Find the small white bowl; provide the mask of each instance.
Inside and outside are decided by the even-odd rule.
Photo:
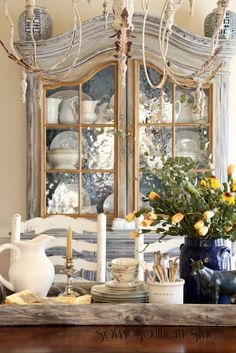
[[[51,166],[57,169],[75,169],[77,168],[78,160],[78,151],[76,150],[67,149],[59,148],[60,149],[56,149],[47,151],[47,159]]]

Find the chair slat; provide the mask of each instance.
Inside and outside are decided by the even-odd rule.
[[[95,243],[90,243],[83,240],[72,240],[72,247],[76,252],[80,253],[83,251],[93,252],[97,252],[98,245]],[[58,238],[52,243],[52,247],[66,247],[66,238],[64,237],[60,238]]]
[[[97,271],[97,263],[95,262],[90,262],[83,259],[78,258],[74,258],[73,261],[74,269],[78,271],[82,269],[92,271]],[[50,260],[54,266],[58,265],[60,266],[64,266],[65,264],[65,259],[61,256],[55,255],[49,257]]]

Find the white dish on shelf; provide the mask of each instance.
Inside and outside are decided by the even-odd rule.
[[[63,149],[78,150],[78,133],[75,131],[65,131],[61,132],[55,136],[50,145],[50,150],[59,149]]]
[[[103,204],[103,211],[106,213],[110,213],[114,212],[114,193],[113,193],[109,195],[105,200]]]
[[[185,130],[181,131],[176,132],[176,156],[191,157],[194,161],[198,161],[200,159],[201,155],[200,147],[199,134],[194,131]],[[167,152],[171,153],[172,142],[171,139],[167,146]]]
[[[52,214],[59,213],[69,214],[73,214],[78,212],[78,184],[72,183],[68,184],[64,182],[60,182],[56,188],[52,196],[52,199],[48,201],[48,207],[47,212]],[[82,188],[82,196],[83,200],[82,200],[84,207],[90,208],[91,204],[91,200],[89,195],[87,191]]]

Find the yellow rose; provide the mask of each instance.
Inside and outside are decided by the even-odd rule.
[[[208,232],[209,228],[206,226],[201,227],[198,231],[199,235],[201,236],[205,236]]]
[[[211,219],[215,214],[214,211],[210,210],[209,211],[205,211],[203,214],[203,218],[207,220]]]
[[[211,188],[216,189],[220,188],[220,186],[221,186],[219,181],[218,180],[215,176],[211,176],[213,177],[210,177],[210,184]]]
[[[235,204],[235,200],[234,195],[230,194],[232,193],[227,192],[223,194],[223,200],[230,206]]]
[[[231,187],[231,192],[236,192],[236,180],[235,178],[232,182]]]
[[[152,220],[146,219],[145,219],[141,222],[141,226],[144,227],[150,227],[152,223]]]
[[[149,199],[153,201],[160,199],[160,195],[153,191],[149,193]]]
[[[147,216],[147,219],[153,221],[157,219],[157,215],[156,214],[152,212],[148,212],[146,216]]]
[[[205,180],[203,179],[201,179],[200,182],[200,186],[202,187],[206,187],[207,184]]]
[[[138,231],[133,231],[129,234],[129,238],[131,239],[135,239],[139,237],[141,233]]]
[[[227,169],[227,172],[228,176],[232,176],[234,172],[234,170],[235,168],[233,164],[230,164]]]
[[[231,226],[227,226],[229,227],[225,227],[224,230],[227,234],[233,227]]]
[[[204,222],[201,220],[200,220],[194,224],[194,228],[197,230],[198,230],[203,227],[204,227]]]
[[[181,222],[184,217],[185,216],[181,213],[178,213],[174,215],[174,217],[173,215],[171,219],[173,223],[177,223]]]
[[[136,217],[135,218],[135,214],[136,213],[132,212],[128,214],[125,218],[127,222],[129,222],[133,221]]]

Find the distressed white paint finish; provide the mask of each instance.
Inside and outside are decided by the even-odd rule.
[[[106,216],[103,214],[99,214],[96,221],[94,221],[82,218],[74,218],[67,216],[56,215],[46,218],[35,218],[19,223],[19,215],[15,215],[13,218],[12,227],[12,236],[11,240],[14,244],[16,240],[20,241],[20,233],[35,232],[35,236],[37,234],[55,229],[67,229],[69,226],[75,232],[80,234],[86,232],[96,233],[96,243],[90,243],[83,240],[73,239],[72,244],[73,248],[76,252],[81,253],[84,251],[92,252],[96,252],[96,262],[87,261],[83,259],[77,258],[74,259],[74,268],[78,271],[82,269],[89,271],[95,271],[97,275],[96,276],[97,281],[105,281],[106,267]],[[49,257],[54,265],[65,266],[65,259],[61,256],[56,255]],[[53,242],[52,247],[66,247],[66,238],[56,238],[56,242]]]
[[[21,222],[20,229],[21,233],[30,232],[28,231],[33,231],[37,234],[50,229],[67,229],[69,226],[75,233],[83,233],[84,231],[93,232],[98,232],[98,223],[84,218],[74,218],[67,216],[60,215],[51,216],[46,218],[41,218],[39,217],[30,219],[24,222]]]
[[[113,8],[114,18],[112,24],[114,30],[116,31],[120,30],[122,23],[122,19],[121,15],[124,9],[126,9],[128,13],[128,20],[127,18],[128,24],[128,28],[132,30],[133,28],[132,19],[134,11],[134,4],[136,0],[128,0],[130,1],[122,0],[113,0]]]
[[[228,140],[229,132],[228,102],[229,84],[228,86],[230,60],[236,52],[236,40],[222,40],[223,49],[218,58],[223,64],[213,81],[214,87],[213,112],[214,116],[213,129],[213,162],[216,167],[217,177],[223,182],[226,178],[226,169],[228,162]],[[100,16],[88,21],[83,24],[83,40],[79,58],[73,71],[73,80],[79,80],[100,64],[108,64],[114,60],[115,46],[113,35],[112,22],[113,16],[108,17],[108,29],[104,31],[104,18]],[[39,112],[37,75],[28,73],[27,113],[28,125],[28,176],[29,184],[27,202],[30,218],[40,215],[39,202],[40,181],[39,176],[39,126],[38,122]],[[211,39],[202,37],[173,26],[169,44],[169,48],[167,60],[185,74],[189,74],[201,67],[211,49]],[[71,32],[67,32],[59,36],[37,43],[37,54],[39,65],[49,66],[58,61],[59,58],[63,57],[70,47],[71,39]],[[146,24],[145,48],[148,62],[160,68],[160,52],[158,46],[157,36],[159,32],[160,19],[149,15]],[[131,51],[131,59],[142,60],[142,50],[141,43],[142,35],[143,15],[135,13],[132,20],[134,27]],[[121,114],[127,114],[129,120],[133,115],[133,96],[130,92],[127,98],[124,92],[120,93],[123,98],[120,101],[120,107],[126,107],[126,97],[128,110],[120,114],[120,120],[127,118]],[[70,65],[79,44],[78,37],[75,42],[75,46],[67,60],[53,74],[58,75],[67,69]],[[18,49],[26,60],[30,60],[31,46],[29,42],[15,44]],[[129,184],[122,200],[123,204],[127,204],[132,197],[129,193]],[[129,160],[133,168],[132,156],[129,156]],[[132,82],[132,75],[128,71],[128,75]],[[132,171],[129,175],[133,182]],[[119,151],[122,156],[122,144]],[[127,195],[128,200],[124,199]]]

